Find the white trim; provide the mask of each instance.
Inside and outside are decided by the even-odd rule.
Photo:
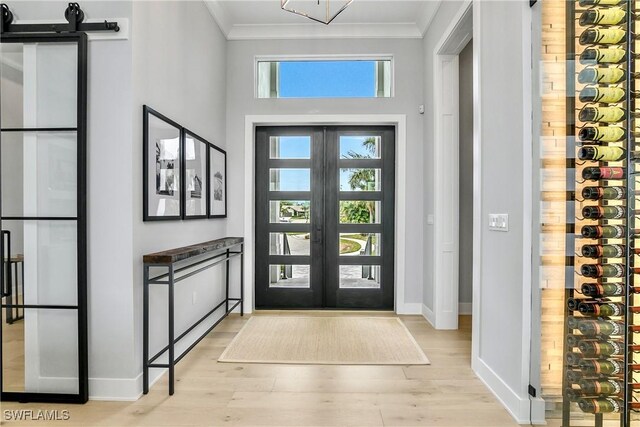
[[[472,368],[476,373],[480,364],[479,354],[480,346],[480,319],[482,311],[480,302],[482,290],[482,235],[482,137],[482,118],[481,97],[482,93],[481,82],[480,51],[481,29],[482,25],[480,11],[482,2],[476,1],[473,8],[473,109],[474,120],[473,141],[473,250],[472,277],[472,349],[471,360]]]
[[[327,26],[315,24],[311,22],[307,24],[254,24],[248,25],[237,24],[232,26],[226,35],[228,40],[264,40],[291,39],[295,40],[304,39],[324,39],[385,38],[413,38],[420,39],[424,36],[417,23],[353,23],[349,24],[333,23]]]
[[[254,248],[255,243],[254,230],[254,198],[255,158],[254,141],[255,127],[262,125],[299,125],[303,124],[348,125],[362,124],[391,125],[396,125],[396,207],[395,244],[396,248],[395,257],[395,311],[400,314],[411,313],[416,309],[411,303],[405,303],[406,274],[405,270],[406,224],[406,184],[407,180],[406,155],[407,134],[406,115],[380,114],[369,115],[245,115],[245,160],[244,169],[245,173],[244,202],[245,276],[244,280],[245,292],[245,313],[251,313],[255,308],[254,297],[255,293]]]
[[[435,327],[435,317],[433,311],[428,307],[424,304],[422,304],[422,314],[423,316],[431,326]]]
[[[104,401],[135,401],[142,397],[143,381],[143,374],[141,373],[134,378],[89,378],[89,400]],[[167,372],[167,369],[153,369],[151,372],[149,386],[150,390],[154,384],[161,378],[163,374]]]
[[[485,362],[479,359],[473,368],[477,376],[481,380],[519,424],[523,424],[530,425],[529,413],[530,409],[530,402],[529,398],[522,398],[501,379]]]
[[[531,425],[535,425],[537,426],[542,425],[546,425],[547,423],[545,418],[546,408],[545,402],[543,398],[539,397],[534,397],[536,398],[530,397],[531,407]]]
[[[420,303],[404,303],[400,308],[396,310],[397,315],[398,314],[407,315],[422,315],[423,311],[422,306],[424,305]],[[401,307],[402,311],[399,311]]]
[[[472,303],[468,302],[461,302],[459,303],[458,304],[458,311],[459,315],[472,315]]]
[[[462,5],[436,45],[432,54],[434,70],[433,90],[434,98],[434,182],[434,228],[433,251],[434,256],[433,287],[433,306],[435,329],[458,329],[458,303],[459,283],[458,270],[459,244],[458,240],[459,190],[459,102],[458,55],[472,37],[471,0]]]
[[[522,317],[522,345],[521,380],[522,387],[520,395],[529,397],[528,387],[530,383],[531,367],[532,336],[531,332],[532,312],[532,237],[533,219],[532,215],[533,205],[533,122],[533,95],[531,90],[532,84],[532,18],[531,7],[527,4],[523,4],[524,13],[522,15],[522,52],[523,106],[522,117],[523,128],[522,138],[523,150],[522,167],[523,181],[522,194],[523,198],[522,239]],[[531,422],[533,405],[529,405],[526,410],[527,421]],[[528,403],[532,401],[527,397]],[[541,415],[544,417],[544,410]]]
[[[418,25],[423,35],[427,32],[429,27],[443,2],[442,0],[434,0],[425,2],[422,10],[420,16],[418,16]]]
[[[204,2],[207,8],[223,34],[228,39],[228,35],[231,28],[233,26],[224,7],[220,3],[218,0],[205,0]]]

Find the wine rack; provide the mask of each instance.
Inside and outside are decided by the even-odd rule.
[[[636,157],[640,149],[640,134],[636,133],[637,100],[635,67],[637,47],[636,38],[636,0],[571,0],[566,3],[566,174],[567,182],[566,195],[565,278],[562,395],[562,427],[592,425],[596,427],[640,425],[640,388],[640,358],[638,354],[640,342],[640,309],[634,300],[640,263],[635,246],[640,242],[636,192]]]

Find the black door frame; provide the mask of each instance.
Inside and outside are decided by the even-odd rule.
[[[395,126],[332,126],[310,125],[306,126],[257,126],[255,130],[255,278],[254,285],[257,309],[338,309],[393,310],[395,291]],[[309,289],[291,288],[272,288],[258,285],[259,271],[267,271],[270,264],[311,264],[312,257],[318,268],[311,269]],[[265,185],[263,177],[268,176],[268,168],[291,167],[311,168],[311,192],[269,192],[258,190]],[[292,229],[291,225],[271,224],[264,210],[274,194],[277,200],[311,200],[311,225],[302,224]],[[312,157],[324,158],[324,164],[307,159],[303,160],[286,160],[268,159],[269,136],[308,136],[312,137]],[[382,286],[377,289],[339,288],[339,269],[325,269],[326,265],[380,265],[382,269]],[[268,233],[286,231],[311,232],[311,257],[306,257],[263,255],[269,253]],[[360,191],[340,191],[337,170],[350,167],[380,168],[385,171],[381,191],[366,192]],[[382,256],[339,257],[339,236],[341,232],[378,233],[382,235]],[[339,139],[341,135],[360,136],[364,134],[381,137],[383,141],[381,159],[338,159]],[[382,221],[378,224],[338,224],[340,200],[380,200],[382,208]],[[260,299],[279,301],[275,304],[261,304]],[[323,250],[317,252],[313,243],[322,243]],[[329,158],[338,160],[332,165],[328,165]],[[312,194],[323,196],[312,201]],[[332,168],[337,173],[324,173]],[[326,192],[325,188],[336,190]],[[323,143],[313,143],[314,139]],[[335,234],[326,231],[335,230]],[[329,140],[336,141],[330,145]]]
[[[40,220],[57,221],[76,221],[77,227],[77,305],[21,305],[13,307],[28,309],[76,310],[78,323],[78,394],[66,393],[11,392],[4,391],[2,358],[0,357],[0,401],[7,401],[66,403],[84,403],[88,401],[88,328],[87,311],[88,307],[87,296],[87,135],[87,37],[85,32],[76,33],[42,34],[16,34],[4,33],[0,35],[0,43],[76,43],[78,55],[77,68],[77,115],[75,128],[10,129],[5,131],[22,132],[45,131],[75,131],[77,139],[77,217],[0,217],[0,229],[4,220],[36,221]],[[2,355],[2,328],[0,328],[0,356]],[[0,259],[4,260],[3,245],[0,245]],[[2,200],[0,196],[0,215],[2,211]],[[5,310],[5,303],[0,307]]]

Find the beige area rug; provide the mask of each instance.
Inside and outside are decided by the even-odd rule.
[[[399,318],[391,317],[300,317],[278,316],[255,316],[250,318],[219,358],[218,362],[251,363],[329,364],[354,365],[422,365],[431,363],[413,337]]]

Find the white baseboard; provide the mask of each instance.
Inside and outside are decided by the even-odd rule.
[[[478,358],[472,361],[472,367],[474,371],[479,378],[488,388],[512,416],[518,424],[530,424],[530,402],[529,396],[521,397],[508,386],[485,362]]]
[[[100,401],[136,401],[143,395],[142,372],[136,378],[89,378],[89,399]],[[165,369],[150,369],[150,388],[154,385],[167,370]]]
[[[422,314],[425,319],[429,322],[429,324],[435,328],[435,317],[433,311],[426,306],[427,305],[422,304]]]
[[[120,401],[134,401],[139,399],[142,394],[142,374],[134,378],[89,378],[89,400]]]
[[[396,309],[396,313],[402,315],[418,315],[422,314],[422,304],[418,303],[406,303],[402,304],[398,304],[397,308]]]
[[[459,315],[471,315],[472,313],[472,304],[471,302],[467,303],[460,302],[458,305]]]
[[[531,425],[545,425],[547,424],[545,416],[545,400],[539,397],[534,397],[536,398],[531,398]]]

